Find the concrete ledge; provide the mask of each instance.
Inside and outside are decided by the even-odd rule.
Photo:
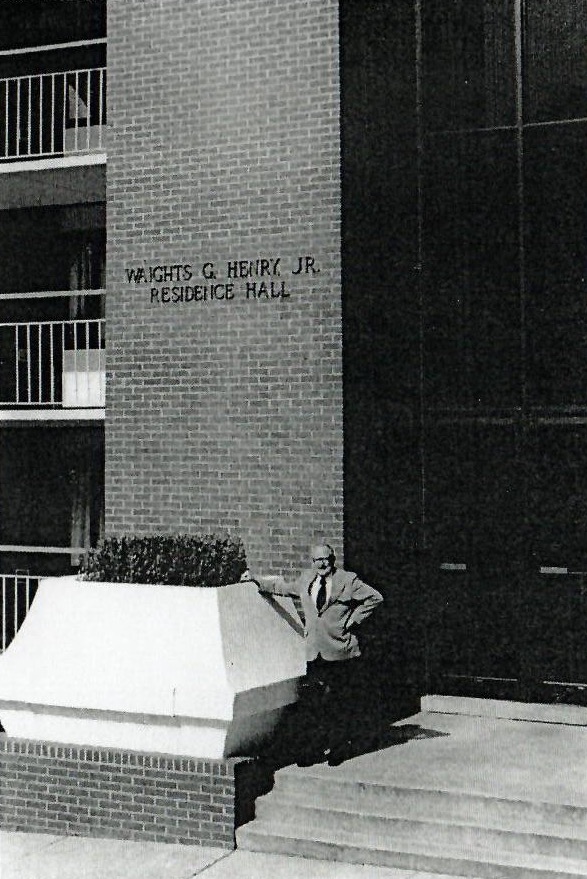
[[[587,726],[587,707],[570,705],[529,703],[468,697],[437,695],[432,694],[421,697],[421,710],[430,712],[485,717],[497,719],[503,719],[583,726]]]

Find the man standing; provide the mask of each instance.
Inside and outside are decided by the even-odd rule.
[[[327,757],[330,765],[337,765],[349,755],[352,711],[361,695],[360,662],[361,650],[357,632],[359,627],[384,600],[380,593],[360,580],[356,574],[336,567],[333,548],[326,544],[313,546],[311,567],[302,573],[294,584],[286,584],[283,579],[259,582],[255,580],[261,592],[279,595],[293,595],[299,597],[304,615],[307,671],[301,690],[299,703],[301,750],[300,765],[309,765]]]

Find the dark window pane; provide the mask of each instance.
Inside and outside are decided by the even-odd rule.
[[[527,0],[525,8],[525,42],[524,47],[525,71],[525,120],[532,122],[587,117],[587,0]]]
[[[587,124],[527,130],[525,138],[526,243],[528,356],[529,399],[535,405],[568,405],[587,404],[587,388],[584,372],[587,361],[587,306],[585,276],[587,265]]]
[[[425,276],[425,339],[426,401],[429,406],[451,404],[505,406],[519,402],[520,364],[518,197],[515,137],[512,132],[437,137],[429,139],[425,165],[423,249]]]
[[[423,94],[425,127],[434,130],[511,125],[515,120],[515,71],[514,0],[424,0],[422,25],[423,31]]]
[[[106,0],[79,0],[69,3],[58,0],[19,0],[18,4],[4,2],[0,4],[0,48],[32,47],[86,39],[106,37]]]
[[[74,427],[58,433],[55,428],[39,427],[1,431],[0,439],[0,543],[62,547],[96,545],[100,533],[104,502],[103,498],[104,442],[103,428]]]
[[[100,204],[55,206],[13,210],[0,212],[0,263],[3,267],[0,282],[0,298],[4,292],[97,289],[104,286],[106,235],[105,205]],[[26,259],[21,258],[26,252]]]

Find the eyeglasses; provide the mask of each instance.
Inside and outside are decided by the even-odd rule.
[[[314,558],[311,560],[315,563],[320,562],[328,562],[330,561],[330,557],[317,557],[319,558]]]

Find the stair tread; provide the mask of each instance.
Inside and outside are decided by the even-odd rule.
[[[561,822],[553,821],[551,817],[529,816],[506,817],[501,820],[496,816],[481,815],[476,821],[474,813],[466,816],[441,815],[433,813],[433,807],[423,804],[422,812],[418,814],[416,805],[410,815],[401,803],[394,809],[391,800],[377,808],[378,804],[353,801],[341,803],[339,798],[322,793],[309,803],[307,793],[304,797],[275,789],[269,793],[257,799],[257,803],[262,809],[266,805],[271,807],[275,815],[280,808],[306,810],[327,811],[342,815],[354,815],[366,820],[370,818],[378,820],[398,821],[439,826],[451,826],[509,833],[538,835],[547,838],[563,838],[575,841],[587,841],[587,823],[582,826],[572,826]]]
[[[275,772],[275,783],[277,788],[280,779],[284,779],[284,786],[291,790],[291,782],[303,784],[310,780],[338,787],[354,787],[358,785],[365,790],[372,789],[378,791],[386,790],[403,792],[409,791],[470,798],[480,802],[491,801],[514,804],[527,804],[565,810],[575,810],[587,812],[587,803],[561,802],[557,800],[536,799],[530,796],[512,796],[498,792],[488,793],[457,786],[435,786],[392,783],[342,774],[336,769],[319,764],[309,767],[286,766]]]
[[[276,833],[273,825],[269,822],[265,823],[257,819],[247,825],[243,825],[237,832],[237,842],[246,841],[246,836],[271,838],[296,845],[297,840],[365,852],[382,853],[400,853],[463,861],[487,863],[496,866],[559,870],[563,869],[571,875],[587,876],[587,860],[531,853],[507,852],[474,848],[470,846],[440,845],[428,844],[409,844],[408,840],[394,839],[392,846],[386,849],[340,838],[335,834],[327,836],[314,827],[311,835],[290,834],[283,830]]]
[[[261,816],[257,819],[266,832],[274,831],[277,835],[282,834],[301,837],[314,836],[316,826],[321,828],[321,838],[376,848],[387,845],[387,839],[391,840],[392,847],[399,845],[418,846],[429,845],[444,849],[452,847],[474,851],[479,855],[498,850],[502,853],[554,858],[565,857],[564,848],[570,850],[568,857],[587,861],[584,842],[570,839],[553,837],[544,839],[533,834],[521,834],[498,831],[498,837],[493,831],[486,832],[486,828],[443,826],[443,833],[436,833],[434,826],[422,821],[417,829],[412,822],[399,822],[390,827],[377,826],[368,821],[350,825],[343,821],[336,823],[330,821],[319,823],[316,816],[310,813],[306,822],[298,816]]]

